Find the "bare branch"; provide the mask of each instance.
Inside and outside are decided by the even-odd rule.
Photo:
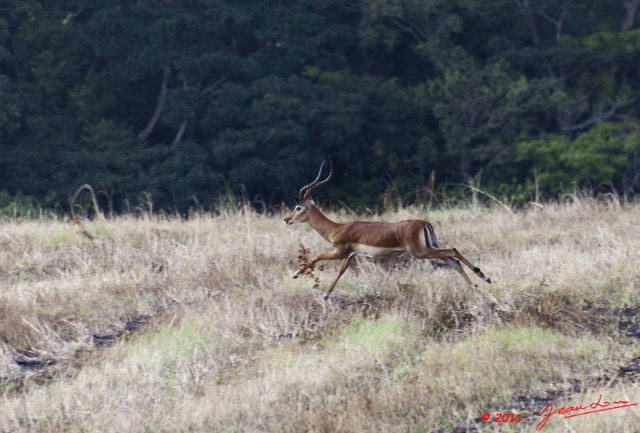
[[[535,23],[534,16],[531,11],[529,0],[514,0],[519,10],[531,32],[532,38],[535,45],[539,44],[540,39]]]
[[[640,0],[623,0],[623,4],[625,9],[625,15],[622,27],[622,31],[626,31],[630,30],[633,26],[635,17],[637,10],[640,5]]]
[[[226,77],[222,76],[224,77],[221,77],[216,81],[202,90],[202,94],[205,94],[210,93],[214,91],[218,88],[219,88],[222,83],[226,80]]]
[[[162,114],[166,97],[168,85],[169,80],[171,72],[171,68],[168,62],[164,67],[163,78],[161,84],[161,88],[157,103],[154,112],[151,117],[147,125],[137,136],[142,140],[146,140],[155,127]]]
[[[600,107],[596,108],[589,118],[579,123],[568,126],[563,126],[562,131],[566,134],[581,130],[586,129],[594,125],[613,118],[617,115],[618,110],[624,106],[625,102],[621,98],[617,98],[609,108],[610,109],[605,110]]]
[[[559,41],[562,35],[562,26],[567,13],[566,9],[563,9],[561,16],[558,19],[554,19],[548,15],[542,10],[538,10],[537,13],[550,22],[554,24],[556,30],[555,41]]]
[[[184,120],[181,124],[177,133],[173,140],[172,145],[175,145],[179,143],[182,139],[187,128],[188,124],[188,120]]]

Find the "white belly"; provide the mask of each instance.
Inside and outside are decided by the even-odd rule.
[[[352,248],[354,252],[356,252],[358,256],[364,256],[372,258],[381,258],[399,255],[405,251],[398,248],[388,248],[378,247],[360,244],[352,244]]]

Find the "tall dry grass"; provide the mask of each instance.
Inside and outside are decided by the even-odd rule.
[[[327,304],[310,279],[291,280],[300,242],[314,253],[329,246],[307,226],[285,227],[280,215],[268,216],[243,208],[214,215],[200,214],[187,221],[168,217],[127,217],[76,224],[58,220],[0,222],[0,432],[100,431],[365,432],[533,431],[545,405],[587,404],[598,398],[640,402],[640,323],[638,319],[640,262],[639,207],[586,199],[518,212],[474,207],[438,210],[425,215],[419,209],[407,208],[385,214],[380,219],[426,218],[433,223],[441,244],[456,247],[495,281],[485,289],[500,302],[498,306],[480,292],[468,290],[455,271],[412,260],[375,263],[363,260],[345,274]],[[640,410],[633,407],[573,418],[552,417],[542,431],[637,432]],[[497,424],[479,419],[484,412],[521,414],[522,423]],[[332,279],[334,264],[318,274],[324,286]],[[343,221],[354,217],[343,212],[331,216]]]

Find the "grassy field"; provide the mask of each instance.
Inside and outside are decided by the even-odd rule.
[[[442,246],[455,246],[494,281],[491,286],[469,275],[500,302],[497,306],[485,294],[470,290],[454,270],[407,258],[378,264],[362,259],[344,275],[328,303],[322,301],[322,291],[335,273],[335,263],[318,273],[322,287],[314,290],[312,278],[292,279],[301,242],[314,254],[329,247],[309,226],[284,226],[281,215],[262,215],[246,209],[194,216],[188,220],[166,217],[124,217],[75,223],[57,220],[0,221],[0,432],[535,432],[537,426],[546,432],[640,432],[640,405],[567,418],[557,412],[541,427],[543,409],[586,406],[569,414],[620,406],[640,402],[640,208],[608,200],[575,200],[567,204],[550,204],[521,211],[469,207],[425,212],[409,208],[366,219],[381,220],[426,219],[432,222]],[[346,213],[333,213],[332,218],[343,222],[356,217]]]

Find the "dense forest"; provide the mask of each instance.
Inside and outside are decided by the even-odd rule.
[[[143,200],[152,200],[157,208],[184,209],[196,205],[207,206],[224,196],[239,194],[266,204],[288,202],[300,186],[313,178],[326,154],[331,156],[336,172],[330,188],[322,198],[356,207],[377,205],[387,190],[410,202],[445,186],[474,185],[516,204],[537,197],[552,197],[581,188],[633,197],[640,187],[640,32],[635,19],[640,0],[114,0],[0,0],[0,209],[19,200],[31,200],[43,208],[68,207],[74,191],[86,183],[92,186],[101,205],[121,212]]]

